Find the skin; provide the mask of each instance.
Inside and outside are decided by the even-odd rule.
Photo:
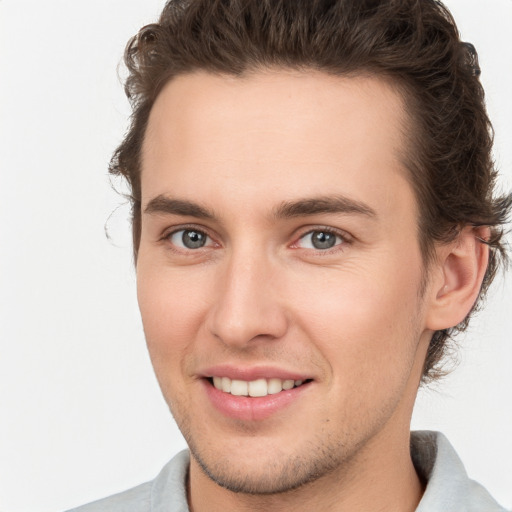
[[[400,155],[405,150],[402,134],[408,126],[401,97],[385,82],[371,77],[332,77],[322,73],[266,69],[238,78],[199,72],[178,77],[164,87],[152,109],[143,149],[142,176],[142,230],[137,264],[138,298],[149,351],[162,392],[192,451],[188,487],[190,508],[196,512],[222,510],[373,510],[414,511],[424,490],[409,455],[409,423],[432,330],[453,325],[469,306],[484,263],[464,263],[484,259],[471,231],[460,244],[441,248],[424,287],[425,270],[417,238],[418,210]],[[268,367],[307,375],[312,380],[296,400],[266,419],[255,421],[229,418],[217,411],[205,392],[204,368],[223,364],[246,369]],[[304,199],[346,198],[367,210],[305,213]],[[193,229],[207,236],[205,245],[193,250],[182,245],[183,229]],[[310,232],[333,232],[335,246],[326,250],[313,247]],[[210,213],[176,207],[169,199],[195,204]],[[294,215],[282,214],[289,203],[299,203]],[[475,280],[470,291],[467,284],[469,274]]]

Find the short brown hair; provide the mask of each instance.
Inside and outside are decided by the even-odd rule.
[[[142,144],[151,108],[164,85],[175,76],[197,70],[238,76],[250,71],[271,67],[320,70],[333,75],[368,73],[389,79],[401,90],[413,123],[405,164],[419,205],[419,240],[427,265],[432,257],[434,244],[454,240],[462,226],[490,226],[491,238],[485,241],[490,247],[490,260],[476,307],[484,296],[500,262],[507,260],[501,235],[512,203],[512,196],[494,197],[496,173],[491,155],[493,132],[486,112],[477,55],[473,46],[460,40],[454,20],[445,6],[438,0],[169,0],[165,6],[158,22],[144,27],[129,41],[125,53],[125,62],[129,72],[124,88],[133,108],[131,125],[125,138],[113,155],[109,172],[126,177],[131,189],[134,253],[136,258],[140,238],[141,196],[140,178]],[[442,374],[440,365],[448,338],[468,325],[469,315],[459,326],[434,333],[427,356],[423,376],[426,381]]]

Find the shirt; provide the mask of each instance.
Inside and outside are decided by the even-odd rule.
[[[469,478],[460,459],[451,445],[444,435],[437,432],[420,431],[411,433],[411,456],[417,472],[427,483],[425,492],[415,512],[506,512],[481,485]],[[189,512],[186,494],[186,482],[189,463],[189,452],[185,450],[176,455],[162,470],[154,480],[140,485],[129,490],[72,510],[67,512]]]

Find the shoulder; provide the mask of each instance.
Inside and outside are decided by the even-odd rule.
[[[416,512],[507,512],[491,496],[483,486],[468,477],[462,462],[446,437],[439,432],[421,431],[411,433],[411,455],[417,471],[427,482],[425,492]]]
[[[151,509],[150,499],[152,482],[147,482],[131,489],[109,497],[95,501],[86,505],[73,509],[67,512],[149,512]]]
[[[189,454],[186,450],[176,455],[161,471],[155,479],[120,493],[101,499],[80,507],[72,509],[66,512],[159,512],[165,510],[171,512],[189,512],[186,497],[186,483],[189,461]]]

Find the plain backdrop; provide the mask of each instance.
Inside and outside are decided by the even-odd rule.
[[[0,0],[0,499],[0,512],[55,512],[116,492],[153,478],[168,459],[185,445],[162,399],[149,363],[136,302],[127,204],[114,190],[105,172],[110,155],[125,131],[129,109],[116,73],[126,41],[143,25],[155,20],[164,3],[159,0]],[[512,281],[500,278],[492,290],[487,309],[478,316],[467,336],[460,339],[459,363],[452,375],[434,387],[420,392],[412,428],[443,430],[457,449],[471,476],[482,482],[503,505],[512,509],[512,392],[511,377]],[[479,52],[489,111],[496,130],[495,158],[503,174],[501,188],[512,189],[512,41],[511,36],[512,0],[447,0],[464,38],[474,43]]]

